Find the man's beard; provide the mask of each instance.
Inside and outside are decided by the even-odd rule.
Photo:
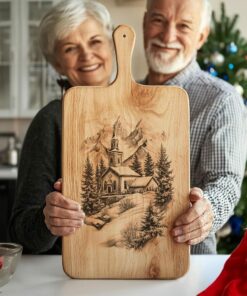
[[[185,58],[183,53],[182,52],[183,47],[182,46],[179,42],[174,42],[166,44],[165,44],[158,39],[159,38],[153,38],[155,39],[150,39],[148,42],[148,46],[145,51],[146,56],[148,64],[151,69],[152,70],[157,73],[164,74],[171,74],[176,73],[180,71],[187,66],[191,59],[191,57],[187,58]],[[160,50],[160,51],[152,49],[152,44],[155,44],[161,47],[172,49],[176,50],[177,52],[171,56],[171,53]]]

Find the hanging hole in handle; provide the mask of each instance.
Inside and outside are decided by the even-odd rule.
[[[123,38],[126,38],[126,34],[125,35],[124,33]]]

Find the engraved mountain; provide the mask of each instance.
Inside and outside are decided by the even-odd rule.
[[[144,135],[142,125],[142,120],[139,121],[135,126],[129,133],[120,120],[119,116],[113,125],[105,126],[94,136],[88,138],[84,141],[82,145],[82,149],[86,154],[92,161],[94,163],[99,163],[100,159],[104,159],[103,160],[106,165],[108,162],[108,158],[109,144],[111,140],[112,134],[114,132],[119,141],[119,146],[124,153],[123,158],[123,165],[130,165],[133,160],[133,156],[136,155],[140,160],[144,160],[148,152],[147,145],[147,140]]]

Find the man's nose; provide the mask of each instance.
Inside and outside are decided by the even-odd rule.
[[[176,27],[173,25],[167,24],[169,25],[164,26],[162,32],[160,33],[160,37],[164,44],[165,42],[165,44],[170,43],[176,41]]]

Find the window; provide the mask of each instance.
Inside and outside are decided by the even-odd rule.
[[[124,189],[128,189],[128,186],[127,181],[124,181]]]

